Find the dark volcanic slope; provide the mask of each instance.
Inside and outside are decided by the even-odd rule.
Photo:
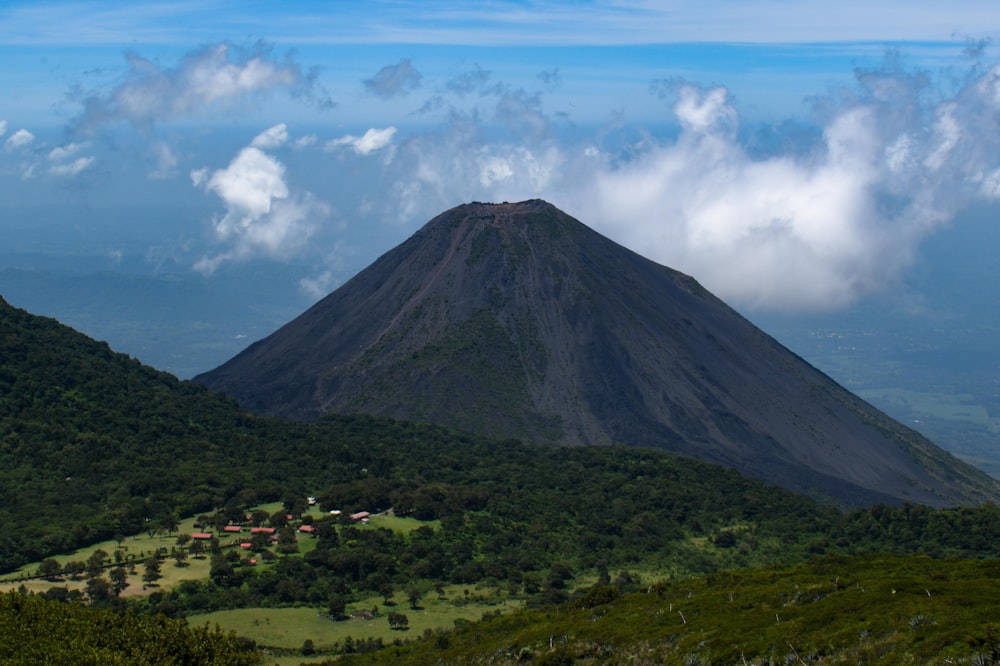
[[[849,504],[908,501],[931,504],[976,503],[997,497],[997,482],[946,453],[845,390],[770,338],[687,276],[654,263],[610,241],[544,201],[511,204],[468,204],[445,212],[295,320],[196,381],[230,394],[252,411],[308,420],[329,412],[359,412],[435,422],[475,432],[565,444],[621,444],[664,448],[718,463],[795,490]]]

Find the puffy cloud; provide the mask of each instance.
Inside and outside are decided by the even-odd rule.
[[[272,127],[257,135],[251,142],[251,146],[263,149],[271,149],[276,148],[286,143],[289,137],[286,124],[282,123]]]
[[[27,145],[33,142],[35,138],[34,134],[25,129],[19,129],[8,137],[6,144],[8,148],[19,148]]]
[[[406,94],[419,87],[422,76],[413,66],[409,59],[402,59],[396,64],[383,67],[371,78],[363,81],[366,90],[372,94],[384,98],[389,98]]]
[[[856,87],[816,99],[817,132],[800,132],[793,124],[775,126],[766,145],[754,143],[725,87],[701,87],[682,81],[656,82],[651,91],[669,101],[679,134],[663,139],[640,130],[622,143],[614,144],[615,126],[575,146],[552,136],[539,96],[498,88],[494,120],[516,131],[503,142],[481,120],[482,112],[457,113],[452,107],[446,131],[413,134],[401,140],[386,175],[394,181],[383,201],[372,203],[389,222],[415,223],[461,201],[547,198],[601,232],[655,260],[691,274],[720,296],[741,307],[784,310],[835,308],[894,284],[912,263],[921,242],[977,200],[1000,201],[1000,66],[979,70],[948,93],[925,73],[904,71],[892,57],[881,69],[857,72]]]
[[[986,116],[1000,109],[987,95],[973,93],[985,83],[979,79],[949,99],[930,99],[924,80],[894,70],[858,73],[859,91],[842,100],[825,100],[827,116],[819,143],[812,150],[755,157],[736,138],[737,114],[721,88],[682,87],[673,110],[683,130],[675,142],[658,143],[623,165],[603,161],[575,204],[611,236],[657,260],[692,274],[721,296],[743,306],[776,309],[839,307],[892,283],[910,265],[920,242],[992,186],[989,171],[999,165],[997,136]]]
[[[154,62],[133,53],[127,55],[129,69],[124,82],[104,94],[77,95],[83,105],[83,114],[75,121],[78,128],[86,132],[104,123],[124,121],[146,130],[156,123],[190,116],[208,110],[223,108],[231,110],[246,102],[280,89],[307,96],[314,95],[314,73],[306,71],[288,59],[277,60],[266,45],[260,44],[248,49],[224,42],[200,49],[183,57],[175,68],[163,68]]]
[[[346,146],[359,155],[367,155],[390,145],[397,130],[394,126],[381,129],[371,128],[360,137],[348,135],[328,141],[323,148],[329,152]]]
[[[285,166],[259,149],[251,146],[243,149],[231,162],[227,168],[215,171],[205,184],[207,189],[215,191],[231,209],[251,217],[259,217],[270,212],[272,200],[288,198],[288,189],[284,181]]]
[[[215,193],[226,205],[226,213],[213,219],[213,230],[217,242],[227,245],[228,249],[212,256],[203,257],[195,265],[196,270],[210,274],[225,262],[247,259],[259,255],[276,258],[287,258],[300,248],[314,232],[318,223],[330,215],[330,207],[308,192],[293,194],[286,181],[286,168],[282,163],[256,146],[252,145],[241,150],[226,168],[211,172],[206,168],[191,171],[190,175],[193,185]]]

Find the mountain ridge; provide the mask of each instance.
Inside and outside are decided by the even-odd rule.
[[[196,381],[228,394],[252,411],[306,421],[328,412],[357,412],[428,421],[483,434],[564,444],[652,446],[721,464],[815,497],[850,505],[910,502],[938,505],[982,502],[997,498],[997,483],[849,393],[705,290],[694,278],[651,261],[607,239],[545,201],[533,200],[519,203],[466,204],[444,212],[293,321]]]

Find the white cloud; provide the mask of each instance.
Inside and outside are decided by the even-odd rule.
[[[81,157],[69,163],[53,165],[48,171],[53,175],[63,177],[74,177],[90,167],[95,161],[95,157]]]
[[[402,139],[386,175],[394,180],[383,201],[368,201],[388,222],[419,223],[445,208],[470,200],[515,200],[544,197],[614,239],[659,262],[691,274],[718,295],[740,307],[785,310],[837,308],[895,283],[912,263],[921,242],[976,200],[1000,200],[1000,133],[995,130],[1000,111],[1000,68],[988,69],[947,95],[920,74],[909,74],[891,63],[880,71],[858,72],[857,89],[817,101],[821,126],[810,142],[774,140],[766,149],[747,147],[738,112],[726,88],[678,84],[671,89],[672,111],[681,132],[675,138],[659,139],[644,132],[623,148],[610,148],[602,133],[575,146],[540,132],[519,133],[520,142],[492,140],[478,113],[453,114],[446,132],[415,134]],[[534,98],[515,95],[512,111],[538,116],[538,127],[547,122]]]
[[[285,144],[288,140],[289,136],[286,124],[282,123],[272,127],[257,135],[251,142],[251,146],[266,150],[276,148]]]
[[[53,161],[61,161],[66,159],[86,148],[88,144],[85,142],[75,142],[54,148],[48,153],[48,158]]]
[[[190,116],[207,111],[223,109],[230,113],[255,99],[281,89],[308,97],[312,95],[313,77],[288,59],[277,60],[265,45],[260,44],[249,50],[224,42],[200,49],[185,56],[175,68],[167,69],[135,53],[127,54],[129,69],[125,81],[106,93],[82,97],[83,112],[76,122],[78,129],[89,131],[102,124],[124,121],[146,130],[156,123]]]
[[[36,136],[26,129],[20,129],[15,132],[7,139],[6,144],[9,148],[17,148],[25,146],[33,142]]]
[[[0,120],[0,136],[1,136],[6,133],[8,125],[7,121],[5,120]]]
[[[277,160],[255,147],[248,147],[241,150],[227,168],[215,171],[206,183],[206,188],[215,191],[231,210],[253,217],[260,217],[270,212],[272,200],[288,198],[288,189],[284,181],[285,167]]]
[[[329,141],[325,144],[324,149],[330,151],[343,147],[351,148],[354,152],[360,155],[366,155],[382,149],[391,144],[397,130],[394,126],[381,129],[370,128],[360,137],[348,135]]]
[[[216,170],[210,174],[208,169],[193,170],[190,174],[193,185],[215,193],[226,205],[226,213],[212,220],[215,240],[229,248],[212,256],[203,257],[195,265],[195,270],[212,274],[222,263],[258,256],[277,258],[287,258],[297,251],[314,232],[318,224],[332,213],[329,205],[309,193],[293,194],[286,182],[286,168],[282,163],[259,148],[251,145],[241,150],[225,169]]]

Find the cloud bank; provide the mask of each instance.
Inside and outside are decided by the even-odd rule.
[[[783,121],[767,127],[748,126],[729,89],[674,78],[647,82],[650,103],[663,111],[656,130],[630,124],[624,112],[613,113],[603,128],[575,126],[571,101],[551,101],[566,74],[553,67],[514,87],[475,63],[439,79],[426,79],[407,58],[381,68],[365,85],[365,102],[398,112],[403,104],[411,105],[410,125],[385,123],[321,138],[321,128],[296,138],[286,123],[276,123],[254,136],[225,165],[192,169],[174,142],[142,132],[150,178],[168,178],[187,171],[196,188],[219,199],[223,209],[211,222],[213,248],[198,260],[195,268],[209,274],[225,263],[259,257],[324,261],[302,285],[316,293],[343,270],[322,248],[348,247],[330,233],[333,205],[292,183],[301,177],[359,226],[388,222],[385,237],[398,236],[445,209],[470,200],[513,201],[536,197],[546,198],[604,234],[654,260],[690,274],[727,301],[748,309],[799,310],[838,308],[898,283],[928,237],[976,202],[1000,202],[1000,65],[985,63],[983,46],[968,49],[969,69],[936,75],[905,69],[891,53],[880,68],[856,71],[852,85],[812,98],[810,123]],[[81,97],[85,108],[73,127],[84,130],[117,121],[146,130],[158,123],[241,106],[279,90],[306,95],[314,84],[311,74],[287,58],[280,61],[265,47],[242,49],[223,43],[193,51],[171,69],[132,55],[123,81],[104,92]],[[114,159],[92,157],[90,139],[51,147],[24,128],[10,134],[2,123],[4,154],[20,162],[22,177],[70,177],[114,167]]]
[[[890,56],[881,69],[856,72],[856,86],[815,99],[816,130],[809,142],[783,140],[788,127],[769,128],[770,140],[761,142],[754,128],[741,128],[739,112],[725,87],[701,87],[681,80],[651,90],[670,100],[669,117],[680,128],[676,136],[664,139],[644,133],[621,149],[601,134],[573,143],[549,137],[552,121],[537,94],[496,90],[494,120],[512,132],[506,141],[491,139],[482,114],[450,112],[447,129],[405,136],[386,174],[392,184],[382,214],[387,221],[410,224],[465,200],[514,200],[545,197],[612,238],[657,261],[691,274],[724,299],[749,309],[793,310],[838,308],[894,284],[913,261],[921,242],[976,201],[1000,201],[1000,65],[972,70],[970,77],[945,94],[922,73],[905,72]]]

